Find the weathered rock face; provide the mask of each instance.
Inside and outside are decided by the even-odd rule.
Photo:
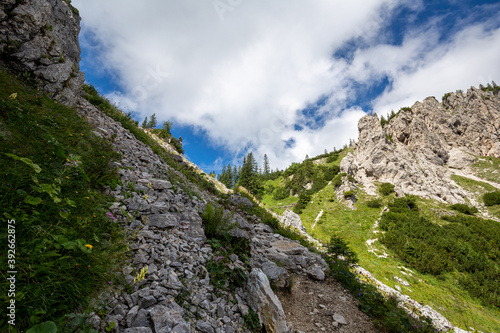
[[[352,175],[364,186],[366,191],[373,194],[376,189],[372,181],[388,182],[393,183],[398,194],[412,194],[452,203],[463,202],[467,194],[450,180],[450,168],[459,169],[466,167],[474,162],[474,155],[500,157],[500,96],[471,87],[466,93],[452,93],[446,100],[444,106],[432,97],[414,104],[410,110],[403,110],[383,128],[377,116],[365,116],[358,122],[359,140],[352,154],[342,160],[341,171]]]
[[[80,18],[76,10],[64,0],[29,0],[25,1],[5,0],[0,0],[1,7],[0,12],[0,53],[3,60],[7,65],[22,73],[26,71],[36,79],[40,80],[41,87],[54,98],[67,105],[74,106],[80,93],[84,80],[84,74],[79,71],[80,51],[78,36],[80,29]]]
[[[288,227],[292,227],[298,230],[303,233],[307,233],[306,229],[305,228],[302,223],[300,216],[292,211],[288,209],[286,209],[283,214],[281,218],[281,222],[284,226]]]
[[[286,323],[286,318],[281,303],[272,290],[265,274],[259,268],[253,268],[249,276],[248,284],[249,304],[252,308],[258,314],[260,322],[264,324],[267,332],[274,333],[290,333]]]

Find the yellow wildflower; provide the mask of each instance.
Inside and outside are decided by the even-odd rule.
[[[85,245],[85,246],[90,249],[94,248],[93,247],[92,245],[88,244]]]
[[[17,97],[17,93],[13,93],[8,97],[12,100],[15,100]]]
[[[134,277],[133,283],[138,282],[139,282],[145,279],[145,276],[148,272],[148,266],[145,266],[147,267],[141,269],[141,270],[135,278]]]

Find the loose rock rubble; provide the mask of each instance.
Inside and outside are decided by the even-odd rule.
[[[258,218],[246,212],[254,205],[250,200],[233,194],[228,198],[234,209],[231,217],[238,227],[230,232],[233,236],[248,239],[251,247],[250,267],[258,271],[261,275],[248,271],[249,283],[233,292],[217,290],[211,285],[206,263],[214,258],[211,247],[206,241],[200,215],[209,201],[217,201],[216,197],[196,189],[185,180],[184,176],[167,165],[148,147],[139,141],[127,130],[83,99],[79,99],[78,112],[94,125],[96,134],[113,141],[113,146],[124,156],[116,165],[119,169],[122,185],[108,191],[116,200],[109,209],[113,216],[124,223],[130,237],[130,262],[123,270],[125,280],[133,286],[132,290],[116,292],[107,296],[109,312],[103,319],[93,314],[88,321],[97,329],[103,329],[113,322],[117,324],[115,332],[139,333],[144,332],[246,332],[244,316],[248,315],[250,307],[256,311],[266,325],[268,332],[287,332],[285,317],[279,315],[281,306],[278,299],[272,309],[258,306],[274,296],[272,289],[267,288],[265,293],[256,292],[253,275],[259,276],[258,281],[269,280],[272,286],[281,287],[289,286],[291,274],[298,274],[319,281],[324,280],[327,266],[321,256],[311,252],[297,241],[293,241],[273,232],[272,228],[260,222]],[[141,269],[148,267],[143,281],[134,281]],[[233,254],[233,266],[246,267],[237,256]],[[196,196],[185,193],[187,189],[194,192]]]

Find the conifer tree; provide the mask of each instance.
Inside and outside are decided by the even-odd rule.
[[[261,191],[261,186],[258,171],[258,165],[254,157],[252,152],[249,152],[246,157],[244,157],[243,163],[239,177],[238,184],[244,187],[252,193],[252,194],[256,195]]]
[[[147,124],[147,128],[150,128],[151,129],[156,127],[157,125],[157,121],[156,116],[154,113],[151,117],[151,118]]]
[[[380,123],[383,128],[384,126],[387,122],[388,122],[383,115],[382,115],[380,119]]]
[[[240,169],[235,165],[233,166],[232,179],[232,187],[236,187],[235,186],[239,181]]]
[[[270,168],[269,161],[267,155],[268,154],[264,154],[263,170],[263,174],[266,176],[268,176],[270,173]]]
[[[235,187],[234,186],[234,184],[233,169],[230,163],[226,166],[223,166],[221,173],[221,174],[218,175],[217,179],[229,188]]]

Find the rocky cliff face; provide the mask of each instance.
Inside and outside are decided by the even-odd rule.
[[[80,51],[78,36],[80,29],[80,18],[76,9],[69,4],[70,1],[56,0],[28,0],[24,1],[8,0],[0,0],[0,51],[1,57],[5,64],[21,73],[27,73],[32,77],[39,80],[42,88],[56,99],[67,105],[75,105],[84,81],[84,74],[79,71]]]
[[[417,195],[451,203],[462,203],[467,195],[464,190],[455,185],[450,176],[455,172],[452,170],[466,168],[472,164],[477,156],[491,156],[500,157],[500,96],[471,87],[466,93],[451,93],[441,105],[434,97],[430,97],[421,102],[415,103],[410,110],[403,110],[382,128],[377,115],[364,117],[358,122],[359,140],[355,146],[353,154],[349,154],[341,163],[341,171],[352,175],[363,185],[368,193],[375,193],[374,181],[393,183],[399,196],[404,193]]]

